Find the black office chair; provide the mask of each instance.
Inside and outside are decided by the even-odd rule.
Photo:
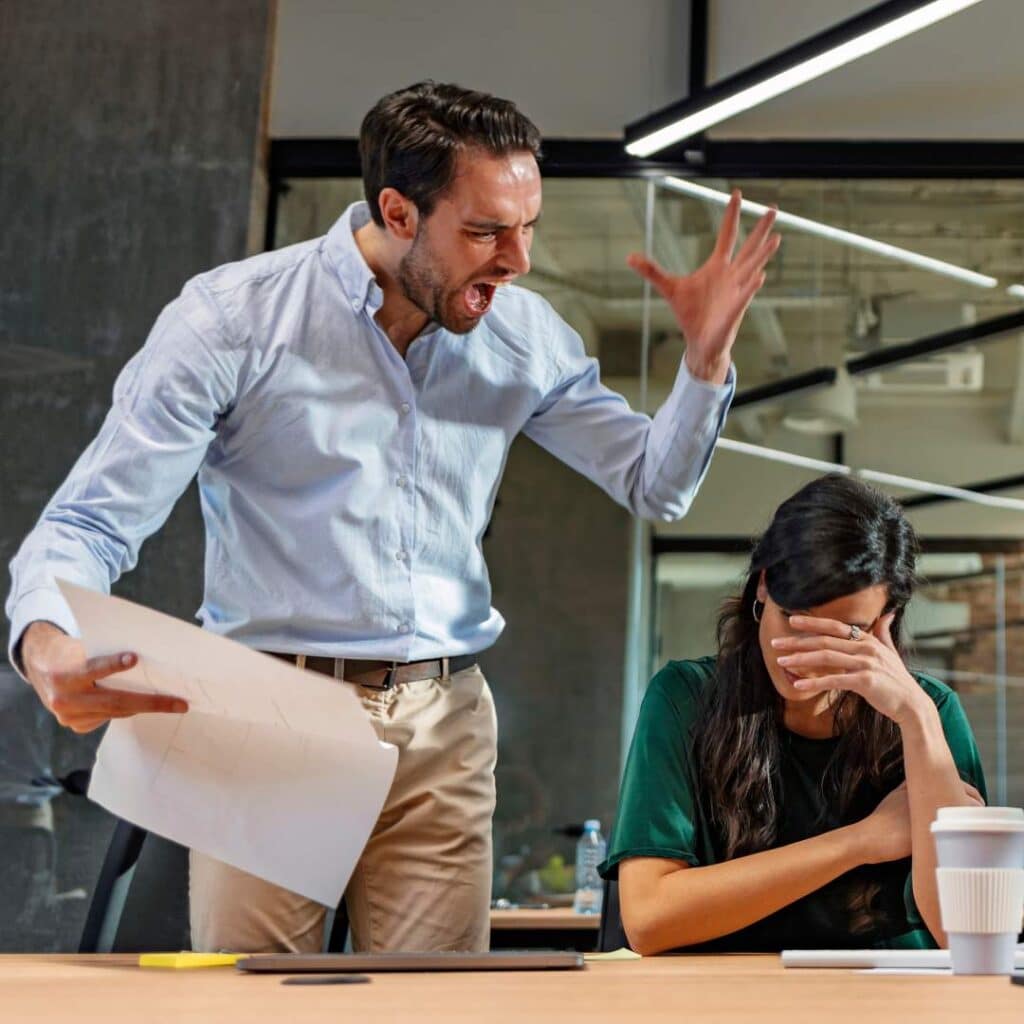
[[[629,943],[621,920],[618,885],[617,881],[611,881],[605,880],[603,887],[603,893],[601,917],[598,936],[597,947],[598,952],[611,952],[624,947],[629,949]]]
[[[188,897],[188,849],[118,818],[102,866],[79,943],[79,953],[130,952],[173,952],[190,948],[187,913]],[[346,945],[349,923],[343,899],[334,914],[327,949],[331,952],[342,952]]]
[[[127,896],[147,834],[145,830],[118,818],[101,867],[79,943],[79,953],[104,953],[113,951]],[[160,939],[154,935],[155,951],[159,951]]]

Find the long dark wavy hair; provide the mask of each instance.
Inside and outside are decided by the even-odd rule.
[[[743,592],[723,604],[718,624],[717,677],[697,726],[696,743],[698,770],[712,823],[719,830],[727,859],[772,847],[780,825],[780,762],[783,738],[783,703],[770,678],[759,643],[759,626],[752,613],[762,572],[771,599],[786,610],[808,610],[875,585],[887,587],[886,612],[896,612],[890,631],[900,653],[902,616],[916,584],[917,537],[898,504],[880,492],[847,476],[832,474],[807,484],[778,508],[767,530],[754,546]],[[855,694],[844,691],[835,704],[834,732],[839,741],[823,781],[825,799],[845,817],[866,785],[880,796],[903,780],[901,741],[896,725]]]

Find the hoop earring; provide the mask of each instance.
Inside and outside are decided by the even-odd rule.
[[[752,615],[755,623],[760,623],[763,611],[764,603],[759,601],[755,598],[752,608]]]

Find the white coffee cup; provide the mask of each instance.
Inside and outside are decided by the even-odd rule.
[[[931,828],[936,844],[938,866],[937,879],[943,929],[948,935],[953,972],[957,974],[1010,974],[1013,970],[1015,948],[1024,913],[1024,808],[967,806],[940,808]]]

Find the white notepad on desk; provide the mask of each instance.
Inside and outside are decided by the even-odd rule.
[[[830,968],[907,970],[930,969],[934,970],[951,969],[949,950],[939,949],[922,950],[906,949],[849,949],[845,950],[784,950],[781,954],[783,966],[791,968]],[[1024,947],[1018,946],[1015,958],[1015,968],[1024,968]]]

